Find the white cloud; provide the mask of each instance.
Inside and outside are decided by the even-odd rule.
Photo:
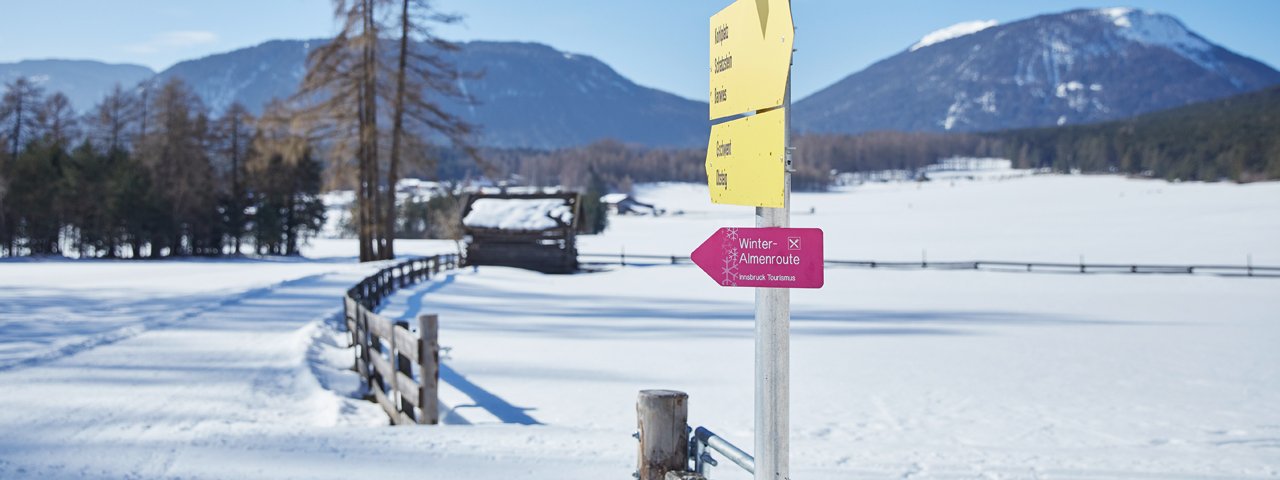
[[[126,45],[125,49],[131,53],[140,54],[152,54],[166,51],[177,50],[214,43],[218,40],[217,34],[207,31],[171,31],[161,33],[144,42]]]

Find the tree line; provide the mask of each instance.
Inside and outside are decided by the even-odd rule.
[[[853,135],[794,135],[795,163],[792,178],[794,190],[823,190],[830,185],[835,172],[915,170],[953,156],[1010,158],[1015,167],[1120,174],[1170,179],[1244,182],[1280,179],[1280,86],[1261,91],[1106,123],[981,133],[875,132]],[[652,149],[608,140],[581,147],[551,151],[505,150],[484,152],[505,172],[534,185],[587,186],[590,171],[604,177],[613,191],[627,191],[633,182],[706,182],[704,149]]]
[[[88,256],[131,258],[239,253],[247,242],[260,254],[295,254],[302,239],[321,228],[325,209],[317,197],[322,186],[355,189],[354,217],[361,261],[394,258],[394,236],[405,227],[405,208],[397,205],[395,186],[407,168],[433,179],[440,153],[447,149],[454,164],[463,159],[493,179],[497,174],[468,141],[474,127],[447,112],[442,102],[466,103],[472,100],[458,89],[459,80],[476,75],[458,71],[445,57],[460,47],[433,34],[432,26],[458,22],[458,16],[437,11],[429,0],[334,0],[334,12],[340,30],[332,40],[311,51],[299,94],[269,105],[259,119],[237,104],[215,119],[189,88],[176,79],[159,86],[146,81],[135,90],[118,87],[86,115],[76,115],[62,93],[47,95],[25,78],[8,84],[0,114],[0,142],[8,148],[0,161],[0,249],[6,255],[57,254],[66,249]],[[431,213],[431,207],[450,208],[439,204],[415,206],[437,223],[456,213]],[[430,145],[427,137],[447,139],[448,147]]]
[[[998,132],[984,136],[998,145],[996,152],[1020,166],[1050,168],[1061,171],[1076,169],[1088,172],[1113,172],[1176,180],[1249,182],[1280,179],[1280,86],[1219,100],[1205,102],[1117,121],[1098,124]]]
[[[216,118],[180,79],[157,85],[146,81],[134,90],[117,86],[86,114],[76,113],[63,93],[47,94],[29,79],[19,78],[7,84],[0,105],[0,143],[6,147],[0,157],[0,253],[7,256],[75,254],[81,257],[142,258],[195,255],[211,256],[243,253],[245,244],[258,254],[296,254],[303,239],[323,227],[324,208],[319,198],[323,167],[313,154],[311,142],[292,125],[279,103],[267,109],[262,118],[255,118],[238,103]]]

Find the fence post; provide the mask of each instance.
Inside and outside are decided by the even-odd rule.
[[[405,374],[408,378],[412,378],[412,363],[408,357],[404,356],[397,345],[395,332],[393,327],[393,337],[392,342],[394,354],[394,368],[396,372]],[[397,400],[396,404],[401,413],[408,416],[412,419],[416,420],[415,412],[412,403],[404,399],[399,386],[399,375],[396,375],[393,381]],[[409,331],[409,323],[406,321],[396,321],[395,327],[402,328],[406,331]]]
[[[372,391],[373,385],[373,380],[370,349],[372,345],[371,333],[368,326],[368,311],[362,307],[358,312],[361,333],[360,334],[360,351],[362,366],[360,373],[364,378],[363,378],[367,387]]]
[[[638,480],[662,480],[669,471],[686,471],[688,464],[687,409],[688,395],[683,392],[668,390],[641,390],[636,404],[639,443],[638,452]]]
[[[342,326],[348,330],[348,338],[349,342],[348,347],[353,346],[355,343],[354,337],[355,333],[352,328],[352,318],[349,306],[352,302],[349,294],[344,296],[343,301],[343,307]]]
[[[425,314],[418,317],[419,325],[419,349],[418,356],[419,360],[420,376],[419,406],[422,411],[417,420],[420,424],[437,424],[439,420],[438,395],[439,360],[438,329],[438,316],[434,314]]]

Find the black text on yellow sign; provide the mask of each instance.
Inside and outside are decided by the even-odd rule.
[[[794,29],[788,0],[738,0],[710,18],[710,120],[781,106],[783,102],[790,68]]]
[[[785,148],[785,109],[779,108],[712,126],[705,163],[712,203],[774,208],[784,207]]]

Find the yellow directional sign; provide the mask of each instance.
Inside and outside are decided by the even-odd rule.
[[[710,18],[710,82],[709,99],[711,120],[782,105],[790,68],[794,29],[788,0],[737,0]]]
[[[785,141],[785,108],[772,110],[712,126],[705,163],[710,193],[713,203],[775,208],[784,207]]]

